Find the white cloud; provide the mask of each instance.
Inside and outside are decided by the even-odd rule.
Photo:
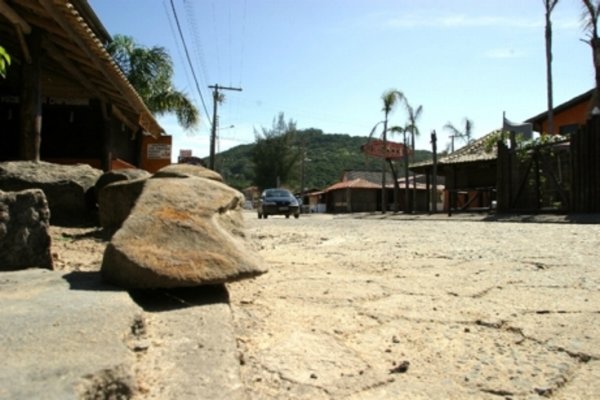
[[[510,48],[497,48],[495,49],[491,49],[484,53],[484,58],[495,59],[510,59],[523,58],[525,57],[525,53],[521,51]]]

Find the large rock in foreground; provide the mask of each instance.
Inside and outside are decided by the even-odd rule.
[[[98,200],[98,197],[103,188],[110,184],[115,182],[126,181],[131,181],[141,179],[148,178],[152,176],[148,171],[142,169],[130,168],[125,169],[118,169],[104,172],[98,179],[95,184],[95,190],[96,200]]]
[[[17,192],[4,192],[0,190],[0,271],[37,267],[52,269],[53,265],[51,253],[51,240],[49,232],[49,211],[47,202],[43,192],[39,188]]]
[[[143,189],[148,178],[139,178],[141,179],[116,181],[104,187],[99,191],[98,198],[98,213],[100,226],[108,232],[112,233],[119,229],[132,210]]]
[[[219,182],[223,182],[222,176],[218,173],[205,167],[188,164],[172,164],[159,169],[153,176],[153,178],[167,178],[171,177],[175,178],[196,177],[214,180]]]
[[[241,213],[242,194],[220,182],[214,180],[196,177],[181,178],[160,178],[147,180],[134,208],[122,227],[113,237],[105,251],[101,271],[104,279],[125,288],[155,288],[186,287],[210,284],[219,284],[255,276],[265,272],[258,255],[246,246],[243,231],[243,217]]]
[[[56,225],[81,225],[90,221],[94,204],[94,185],[103,172],[84,164],[76,165],[62,165],[43,162],[18,161],[0,163],[0,190],[9,191],[18,191],[35,188],[43,190],[49,205],[51,213],[51,224]]]

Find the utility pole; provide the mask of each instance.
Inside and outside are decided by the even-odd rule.
[[[213,120],[211,133],[210,148],[209,168],[212,170],[215,170],[215,151],[216,135],[218,120],[218,115],[217,110],[218,104],[221,99],[220,95],[219,90],[225,90],[242,91],[241,88],[226,87],[217,84],[208,86],[211,89],[213,89]]]

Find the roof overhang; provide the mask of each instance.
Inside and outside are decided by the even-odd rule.
[[[69,97],[75,94],[98,99],[105,104],[110,104],[114,116],[134,131],[141,129],[156,137],[164,132],[139,95],[106,50],[104,45],[111,39],[86,0],[0,0],[0,44],[7,49],[13,60],[13,67],[30,62],[31,57],[26,38],[35,28],[42,33],[42,48],[44,52],[44,62],[42,66],[43,96]],[[52,84],[54,82],[68,82],[68,86]]]

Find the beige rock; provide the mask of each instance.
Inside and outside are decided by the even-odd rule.
[[[256,276],[266,272],[259,257],[246,246],[241,209],[243,194],[215,180],[194,177],[149,179],[129,217],[118,232],[114,235],[104,254],[101,271],[104,279],[125,288],[187,287],[209,284],[218,284]]]
[[[103,187],[99,192],[98,198],[99,222],[103,229],[112,233],[118,229],[129,215],[132,209],[141,193],[147,178],[141,178],[134,180],[124,180],[115,182]]]
[[[152,176],[148,171],[142,169],[132,168],[128,168],[124,169],[118,169],[104,172],[98,179],[95,184],[94,189],[95,187],[96,198],[102,189],[108,185],[115,182],[124,181],[131,181],[140,179],[144,178],[148,178]]]
[[[201,166],[188,164],[172,164],[161,169],[154,174],[152,178],[167,178],[171,177],[175,178],[190,177],[199,177],[214,180],[219,182],[223,182],[221,175],[214,171]]]

